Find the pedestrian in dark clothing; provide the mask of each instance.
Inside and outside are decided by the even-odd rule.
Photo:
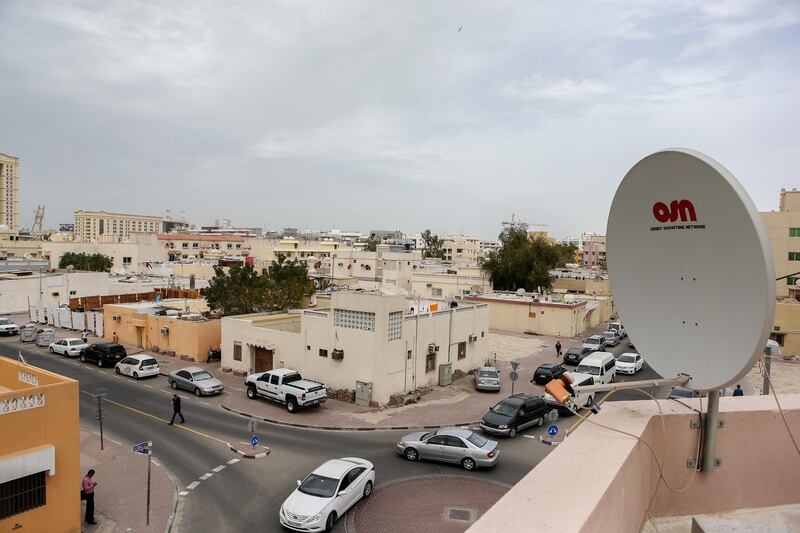
[[[97,524],[94,518],[94,489],[98,484],[92,480],[95,473],[96,472],[91,468],[83,479],[81,487],[81,496],[86,502],[85,521],[91,525]]]
[[[175,420],[176,416],[180,416],[180,423],[184,423],[185,421],[184,417],[181,412],[181,399],[177,394],[173,394],[172,402],[173,410],[173,415],[169,425],[173,425]]]
[[[562,351],[562,347],[560,341],[561,340],[557,340],[555,346],[557,357],[561,357]]]
[[[744,395],[740,385],[737,384],[736,388],[733,392],[733,396],[742,396]]]

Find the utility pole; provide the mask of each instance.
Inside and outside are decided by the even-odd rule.
[[[100,389],[97,394],[94,395],[97,401],[97,412],[96,417],[99,422],[100,428],[100,440],[101,450],[104,450],[103,422],[104,413],[103,404],[103,400],[106,396],[106,392],[105,389]]]
[[[152,448],[153,445],[152,441],[148,441],[147,460],[147,482],[146,505],[146,525],[149,526],[150,510],[151,481]]]
[[[762,387],[762,395],[769,395],[769,381],[771,369],[771,354],[766,354],[764,358],[764,373]]]

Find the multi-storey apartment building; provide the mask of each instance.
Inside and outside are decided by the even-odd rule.
[[[19,229],[19,198],[18,194],[19,186],[19,158],[17,157],[0,153],[0,224],[8,226],[9,230],[16,231]]]
[[[114,213],[102,211],[89,211],[79,210],[74,213],[74,230],[75,240],[86,242],[99,239],[104,236],[112,236],[126,239],[135,233],[147,233],[158,234],[164,232],[163,217],[141,215]]]

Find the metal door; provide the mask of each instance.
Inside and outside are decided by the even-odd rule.
[[[363,381],[356,381],[356,393],[355,404],[363,406],[369,406],[371,401],[372,395],[372,383]]]
[[[273,369],[273,352],[274,351],[259,347],[254,347],[254,356],[255,372],[265,372]]]

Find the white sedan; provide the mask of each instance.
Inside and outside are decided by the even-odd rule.
[[[136,379],[152,376],[157,376],[159,373],[159,366],[157,361],[149,355],[132,355],[124,358],[115,365],[115,373],[122,374],[134,377]]]
[[[616,360],[615,365],[616,373],[634,374],[643,368],[643,359],[641,355],[637,353],[632,353],[624,353]]]
[[[279,513],[280,524],[290,529],[303,532],[315,532],[330,531],[337,519],[362,498],[368,498],[372,493],[375,477],[374,465],[366,460],[353,457],[328,460],[316,469],[302,481],[297,481],[298,487],[282,504]]]
[[[81,351],[89,346],[87,343],[78,338],[67,338],[51,343],[49,346],[50,353],[56,353],[73,357],[79,356]]]

